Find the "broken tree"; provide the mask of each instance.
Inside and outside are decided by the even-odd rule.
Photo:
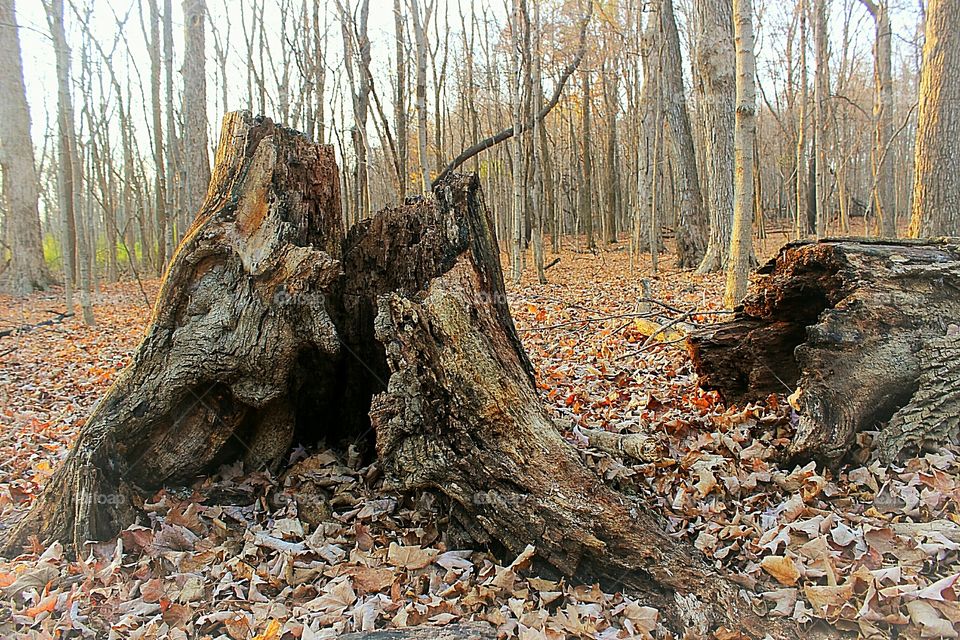
[[[871,447],[874,456],[884,461],[956,440],[960,426],[960,252],[960,238],[896,241],[841,239],[790,243],[758,271],[759,275],[731,321],[711,326],[690,335],[688,345],[703,387],[719,390],[728,402],[759,400],[774,392],[789,394],[800,416],[791,452],[798,458],[814,457],[835,464],[855,446],[858,432],[881,428]]]
[[[533,542],[545,570],[621,587],[659,609],[668,627],[702,632],[725,624],[755,636],[795,637],[798,632],[790,623],[760,617],[748,595],[708,566],[693,548],[666,535],[652,511],[604,485],[560,435],[537,398],[532,371],[510,318],[492,225],[475,176],[451,176],[436,187],[433,198],[386,210],[343,233],[333,152],[271,122],[240,113],[226,116],[210,192],[166,275],[148,333],[128,368],[99,404],[33,509],[5,535],[4,552],[13,554],[32,536],[70,541],[80,550],[87,539],[105,539],[136,519],[138,504],[156,488],[209,473],[221,463],[240,458],[252,465],[279,465],[293,442],[372,438],[388,481],[403,491],[432,490],[446,497],[461,532],[495,552],[518,554]]]

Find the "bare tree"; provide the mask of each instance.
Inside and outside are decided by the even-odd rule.
[[[756,91],[752,0],[734,0],[733,9],[736,50],[736,94],[737,98],[735,136],[734,211],[730,253],[724,297],[725,306],[732,308],[746,294],[752,254],[752,222],[755,203],[754,146],[755,141]]]
[[[38,205],[37,175],[33,145],[30,135],[30,117],[23,77],[20,43],[15,14],[14,0],[1,0],[0,5],[0,164],[3,176],[3,189],[11,222],[6,229],[6,243],[11,249],[11,259],[6,276],[11,290],[21,294],[44,289],[52,282],[44,260]]]
[[[210,168],[208,148],[206,107],[207,103],[205,65],[205,50],[206,0],[183,0],[184,24],[183,107],[184,191],[185,195],[183,206],[191,216],[198,211],[206,194],[210,179]]]
[[[429,163],[427,144],[427,107],[426,102],[427,80],[427,61],[429,45],[427,39],[427,29],[435,4],[435,0],[428,0],[421,11],[420,0],[410,0],[410,11],[413,21],[417,60],[416,73],[415,98],[417,117],[419,162],[421,178],[420,183],[422,193],[429,192],[432,178]]]
[[[893,135],[893,107],[892,52],[892,30],[889,13],[889,0],[861,0],[875,21],[874,66],[875,94],[874,104],[875,132],[872,156],[873,187],[872,204],[877,223],[877,232],[883,237],[893,237],[897,236],[896,221],[897,214],[893,191],[894,187],[893,160],[888,158],[887,150]]]
[[[814,87],[815,168],[816,214],[816,235],[821,238],[825,235],[828,216],[828,177],[829,173],[827,149],[828,121],[828,102],[830,89],[829,66],[829,48],[827,22],[826,0],[814,0],[814,35],[816,54],[816,67]]]
[[[66,213],[68,225],[73,220],[76,237],[76,263],[79,276],[79,288],[84,322],[89,325],[95,324],[90,292],[91,286],[91,269],[87,231],[77,221],[80,217],[80,191],[82,176],[82,167],[77,146],[73,104],[70,88],[70,51],[66,41],[63,0],[50,0],[45,6],[56,59],[58,94],[59,162],[61,168],[57,174],[60,193],[60,203]]]
[[[699,97],[698,104],[703,123],[703,149],[706,202],[709,214],[710,226],[706,253],[697,271],[703,273],[725,269],[729,251],[733,209],[733,194],[734,104],[736,97],[736,70],[733,37],[733,23],[731,3],[727,0],[695,0],[694,5],[696,32],[695,88]]]
[[[663,102],[663,115],[669,128],[673,175],[678,202],[675,218],[675,230],[678,264],[682,268],[697,267],[704,257],[707,243],[707,219],[704,211],[697,170],[695,151],[683,84],[680,44],[673,4],[673,0],[658,0],[656,13],[652,16],[657,22],[656,38],[662,40],[661,95]]]

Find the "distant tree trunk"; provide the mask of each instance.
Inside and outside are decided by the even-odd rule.
[[[156,218],[162,234],[157,240],[161,248],[164,262],[167,255],[163,235],[169,222],[166,167],[164,163],[164,146],[161,91],[162,79],[162,43],[160,37],[160,17],[157,0],[149,0],[150,40],[149,44],[150,66],[151,111],[152,119],[153,151],[155,167],[154,178],[154,191]]]
[[[30,133],[30,116],[25,92],[19,35],[15,15],[14,0],[0,0],[0,163],[3,175],[3,192],[6,199],[9,222],[6,228],[7,242],[12,252],[10,265],[4,276],[11,291],[23,294],[45,289],[52,281],[44,260],[38,205],[38,184],[33,145]],[[63,251],[64,256],[68,248],[64,246]]]
[[[545,217],[549,215],[549,209],[544,206],[549,187],[549,178],[543,155],[544,145],[539,144],[545,128],[539,119],[534,119],[533,129],[529,139],[529,144],[533,168],[532,191],[532,242],[535,266],[539,283],[543,284],[547,282],[545,272],[543,238]],[[535,1],[533,5],[533,49],[527,57],[532,64],[530,88],[530,115],[539,113],[543,106],[542,70],[541,63],[542,50],[541,45],[542,27],[540,17],[540,3]]]
[[[808,98],[807,41],[807,0],[799,0],[798,8],[800,28],[800,99],[796,159],[796,189],[795,238],[800,239],[811,231],[807,214],[809,206],[808,201],[808,163],[807,144]]]
[[[693,4],[696,15],[696,86],[700,95],[700,111],[703,119],[705,172],[706,207],[709,213],[710,227],[706,253],[698,268],[698,273],[706,273],[725,269],[729,254],[734,203],[733,193],[734,183],[733,152],[734,148],[734,105],[736,98],[736,67],[733,38],[733,22],[730,0],[698,0]]]
[[[606,244],[616,244],[618,240],[617,228],[620,218],[621,192],[620,183],[619,151],[620,142],[617,123],[619,104],[619,82],[614,60],[605,57],[602,68],[602,83],[607,125],[605,171],[603,194],[605,203],[604,212],[604,240]]]
[[[401,0],[394,0],[394,15],[396,66],[396,91],[394,99],[394,116],[397,135],[397,150],[398,172],[400,176],[399,195],[399,203],[405,199],[407,190],[408,142],[406,99],[407,64],[404,19]]]
[[[174,237],[174,212],[183,205],[184,183],[182,172],[183,160],[180,151],[180,140],[177,133],[174,100],[173,60],[174,56],[172,17],[172,0],[164,0],[163,29],[165,93],[166,115],[166,155],[167,199],[165,209],[166,214],[163,227],[159,229],[162,235],[158,239],[160,259],[157,265],[158,274],[163,272],[175,246]]]
[[[746,294],[752,254],[752,223],[755,201],[753,161],[756,123],[755,105],[756,101],[754,42],[752,22],[753,15],[752,0],[733,0],[733,14],[736,49],[736,105],[735,150],[734,211],[730,253],[724,298],[725,306],[732,309]]]
[[[432,178],[430,170],[427,143],[427,119],[426,88],[427,80],[426,73],[428,50],[428,45],[426,31],[434,6],[435,0],[428,0],[425,10],[421,13],[420,0],[411,0],[411,14],[413,19],[417,62],[415,96],[417,116],[419,161],[421,178],[421,194],[429,193]]]
[[[370,42],[368,35],[369,0],[360,0],[355,17],[351,9],[338,0],[337,7],[340,14],[341,29],[345,55],[345,67],[349,83],[353,117],[353,126],[350,132],[355,156],[352,209],[354,214],[354,221],[369,217],[370,213],[369,164],[370,151],[367,136],[367,128],[371,88],[368,74],[371,59]]]
[[[827,26],[826,0],[814,0],[814,34],[816,53],[816,67],[814,91],[815,148],[816,222],[815,230],[818,237],[823,237],[826,233],[827,222],[830,215],[828,211],[828,185],[829,171],[827,157],[828,110],[829,88],[829,46]]]
[[[679,38],[672,0],[659,0],[658,20],[663,44],[661,73],[663,105],[663,114],[669,128],[673,175],[677,197],[676,226],[675,233],[677,248],[678,266],[682,268],[695,268],[700,264],[706,251],[708,222],[704,211],[698,176],[693,138],[686,102],[682,73],[682,62]]]
[[[592,193],[592,166],[591,91],[590,72],[584,68],[581,72],[581,145],[581,156],[580,169],[581,187],[579,197],[579,212],[583,230],[587,237],[587,248],[592,251],[596,249],[593,226]]]
[[[511,142],[512,191],[511,206],[511,276],[514,282],[519,282],[523,272],[524,240],[524,221],[526,210],[525,204],[527,199],[527,178],[525,150],[526,132],[514,136]],[[523,33],[525,26],[525,0],[514,0],[510,28],[513,69],[509,84],[513,125],[515,131],[520,131],[525,118],[524,109],[523,83],[524,73]]]
[[[883,237],[893,237],[897,236],[896,221],[896,205],[894,197],[894,174],[893,159],[888,152],[893,134],[893,88],[891,64],[892,48],[892,31],[889,13],[889,0],[861,0],[875,21],[874,66],[875,93],[874,104],[875,133],[872,154],[873,191],[871,195],[873,212],[876,223],[876,233]]]
[[[947,235],[960,235],[960,75],[957,71],[960,67],[960,13],[952,0],[929,0],[926,13],[926,28],[920,84],[915,163],[915,172],[911,230],[912,237],[925,237]]]
[[[205,28],[206,0],[183,0],[184,23],[183,106],[183,132],[185,199],[183,206],[187,211],[194,212],[198,210],[206,194],[210,179],[210,168],[208,152],[206,83],[205,66]]]

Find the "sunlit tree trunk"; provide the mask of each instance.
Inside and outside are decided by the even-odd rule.
[[[921,75],[911,230],[911,236],[960,235],[960,75],[957,71],[960,67],[960,14],[953,0],[930,0],[927,7],[925,40]]]
[[[733,9],[736,50],[736,100],[735,131],[734,212],[730,254],[724,298],[725,305],[730,309],[746,294],[752,251],[752,223],[755,195],[753,162],[756,121],[755,105],[756,101],[754,41],[752,22],[752,0],[734,0]]]

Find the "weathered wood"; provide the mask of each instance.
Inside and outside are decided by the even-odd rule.
[[[86,540],[107,538],[134,520],[146,492],[163,484],[183,482],[229,460],[272,465],[283,459],[295,434],[303,440],[372,439],[391,487],[407,491],[429,490],[445,496],[457,525],[478,545],[513,558],[533,543],[541,570],[628,591],[659,610],[665,627],[701,635],[722,625],[754,636],[798,637],[792,622],[762,618],[748,594],[711,568],[692,546],[668,536],[654,511],[605,485],[562,437],[539,402],[530,365],[509,314],[493,228],[476,176],[449,176],[429,198],[388,209],[342,234],[336,170],[330,150],[265,121],[234,113],[226,118],[212,189],[165,278],[150,328],[131,364],[99,404],[33,510],[3,538],[2,552],[14,553],[32,536],[69,541],[79,550]]]
[[[438,206],[419,213],[423,225],[450,243],[440,254],[453,257],[446,270],[416,289],[378,296],[377,340],[385,346],[390,372],[385,391],[374,396],[369,416],[376,431],[377,453],[390,480],[403,490],[435,490],[451,499],[454,517],[475,541],[516,556],[529,543],[536,543],[538,559],[561,573],[637,593],[647,603],[658,608],[669,628],[704,632],[723,624],[761,638],[767,632],[782,638],[796,634],[789,624],[760,618],[737,587],[709,568],[694,549],[667,536],[656,516],[648,509],[606,486],[565,442],[539,402],[527,362],[508,311],[491,221],[483,207],[476,177],[456,177],[435,190]],[[412,216],[411,209],[397,209],[387,215]]]
[[[30,513],[3,536],[3,552],[15,552],[32,536],[73,542],[79,550],[87,540],[107,538],[134,520],[142,491],[188,480],[226,460],[244,458],[252,465],[277,464],[290,448],[294,425],[291,399],[305,380],[297,365],[304,351],[334,358],[340,348],[333,322],[324,307],[324,296],[337,281],[342,237],[337,171],[332,149],[317,145],[266,120],[235,112],[224,118],[215,171],[207,197],[168,269],[146,334],[130,364],[92,412],[64,463],[60,465]]]
[[[799,426],[790,450],[795,456],[816,458],[835,463],[848,453],[859,430],[882,427],[872,453],[884,461],[955,439],[960,428],[960,373],[956,324],[960,314],[960,239],[900,241],[836,239],[788,244],[764,267],[731,322],[710,326],[690,336],[688,344],[702,386],[719,390],[728,402],[758,400],[773,392],[790,394],[799,411]]]

